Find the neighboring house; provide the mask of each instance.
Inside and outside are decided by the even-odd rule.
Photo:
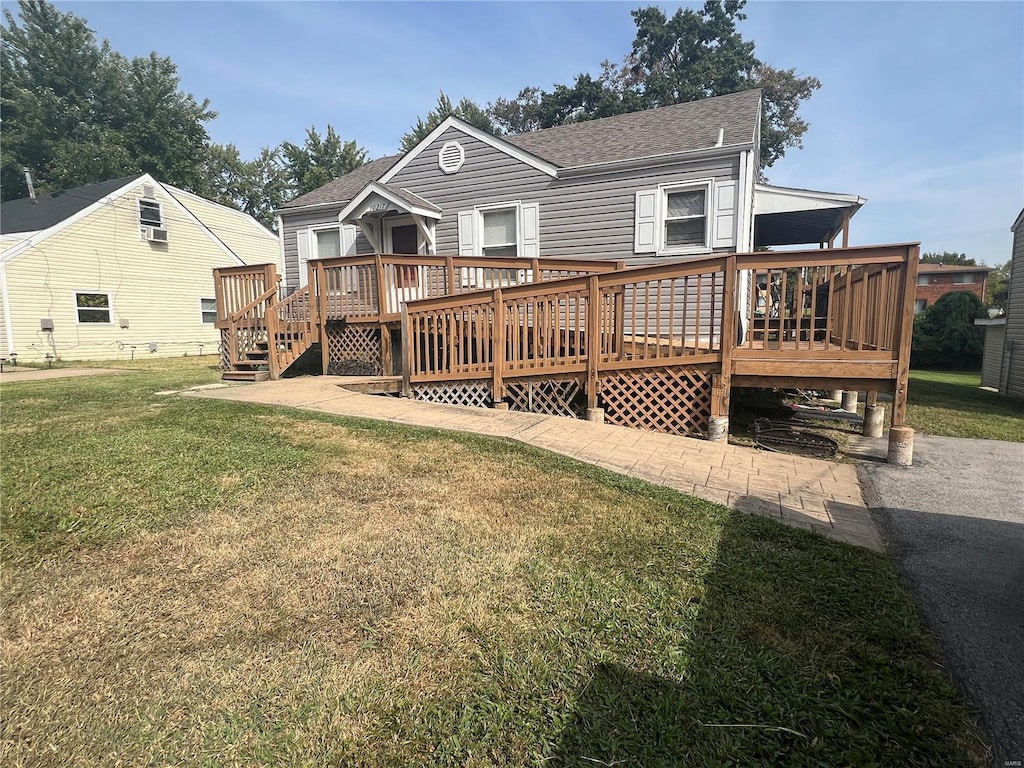
[[[218,339],[212,270],[216,267],[281,262],[279,238],[250,216],[142,175],[3,203],[0,210],[0,346],[7,358],[14,353],[23,361],[46,359],[46,354],[65,359],[121,359],[152,354],[166,356],[217,352]]]
[[[305,285],[307,260],[376,252],[623,260],[631,267],[658,259],[695,257],[715,252],[749,252],[761,247],[800,244],[832,244],[840,234],[847,240],[849,219],[865,201],[859,197],[758,184],[761,90],[751,91],[500,138],[451,116],[405,154],[380,158],[279,208],[287,284],[294,289]]]
[[[976,320],[974,324],[986,327],[981,386],[994,388],[1003,395],[1024,400],[1024,209],[1010,228],[1013,234],[1011,272],[1005,316],[988,320]]]
[[[915,302],[915,312],[919,313],[933,304],[943,295],[954,292],[966,291],[974,294],[984,303],[985,298],[988,274],[992,269],[984,266],[968,266],[921,263],[918,267],[918,272]]]

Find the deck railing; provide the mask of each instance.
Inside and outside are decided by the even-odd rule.
[[[412,254],[377,254],[309,261],[310,284],[315,286],[319,300],[319,314],[323,321],[341,320],[366,323],[396,322],[401,318],[401,304],[410,301],[567,278],[580,275],[608,272],[623,268],[622,262],[579,260],[466,257]]]
[[[735,374],[745,386],[789,385],[788,381],[856,380],[880,390],[905,391],[918,249],[914,244],[819,251],[716,255],[688,261],[532,284],[509,284],[488,290],[408,301],[403,318],[404,386],[410,394],[414,385],[460,380],[489,379],[493,400],[503,399],[506,381],[522,377],[581,375],[590,408],[596,406],[600,378],[645,369],[692,369],[717,378],[715,411],[727,405],[730,380]],[[903,405],[898,401],[894,419],[902,419]],[[652,390],[651,398],[665,394]]]

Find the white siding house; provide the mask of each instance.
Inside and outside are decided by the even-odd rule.
[[[278,236],[247,215],[142,175],[2,204],[0,218],[3,234],[0,244],[0,346],[6,358],[15,352],[21,361],[40,361],[48,355],[67,360],[112,360],[149,355],[215,354],[219,342],[212,271],[215,267],[281,262]]]

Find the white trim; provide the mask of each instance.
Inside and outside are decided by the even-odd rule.
[[[661,168],[668,165],[685,163],[703,159],[733,156],[751,148],[752,141],[736,144],[661,154],[561,168],[558,172],[558,178],[569,178],[651,168]]]
[[[451,114],[378,179],[381,184],[387,183],[399,173],[426,149],[432,143],[450,128],[454,128],[469,136],[554,178],[558,178],[559,172],[558,167],[482,130]]]
[[[486,256],[485,250],[487,247],[484,241],[484,225],[483,216],[485,212],[493,211],[510,210],[514,212],[514,216],[516,231],[516,258],[521,257],[523,244],[521,214],[522,200],[514,200],[505,202],[475,206],[473,210],[474,218],[476,248],[479,256]],[[493,247],[509,247],[505,246],[490,246]]]
[[[2,296],[4,315],[5,327],[8,349],[8,354],[16,351],[13,330],[13,325],[11,321],[11,311],[6,273],[6,267],[4,263],[0,261],[0,296]]]
[[[282,217],[279,214],[276,218],[277,224],[277,238],[279,245],[279,256],[280,260],[279,265],[282,276],[285,275],[287,270],[284,242],[284,233]]]
[[[423,238],[426,249],[426,253],[430,255],[436,255],[436,229],[434,221],[427,223],[421,216],[413,214],[411,217],[418,228]]]
[[[87,217],[104,206],[110,204],[140,184],[147,183],[157,183],[149,174],[142,174],[115,191],[46,229],[38,231],[30,237],[5,251],[0,259],[4,263],[8,262],[30,248],[34,247],[47,238],[64,230]]]
[[[207,325],[216,322],[217,314],[216,297],[199,297],[200,311],[200,323],[203,325]],[[203,301],[210,301],[214,302],[214,306],[213,310],[203,310]],[[203,319],[203,314],[210,311],[212,311],[214,315],[214,319],[209,322]]]
[[[345,222],[366,200],[372,194],[376,194],[394,205],[398,206],[403,213],[413,214],[433,219],[440,219],[441,215],[439,211],[426,208],[416,205],[393,193],[384,186],[382,182],[371,181],[366,184],[338,214],[338,223],[349,223]],[[357,218],[361,218],[367,212],[363,211]]]
[[[109,326],[113,326],[114,310],[112,297],[112,293],[107,290],[74,290],[72,293],[73,300],[72,305],[75,310],[75,319],[76,325],[99,326],[105,325]],[[79,307],[77,300],[78,295],[105,295],[107,299],[108,322],[84,322],[80,320],[79,310],[83,309],[100,309],[102,308],[83,307]]]
[[[712,239],[712,216],[714,185],[714,178],[707,178],[683,182],[662,183],[658,187],[659,197],[656,202],[657,208],[657,256],[705,254],[712,251],[711,243]],[[679,246],[670,248],[666,246],[667,204],[669,194],[682,191],[695,191],[701,190],[705,191],[704,222],[704,244],[700,246]]]

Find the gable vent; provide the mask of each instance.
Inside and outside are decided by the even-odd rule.
[[[440,169],[446,174],[452,174],[456,172],[461,168],[465,161],[465,152],[463,146],[456,141],[449,141],[444,144],[441,149],[438,156],[438,164]]]
[[[151,199],[154,197],[155,191],[152,185],[147,184],[143,186],[143,197]]]

